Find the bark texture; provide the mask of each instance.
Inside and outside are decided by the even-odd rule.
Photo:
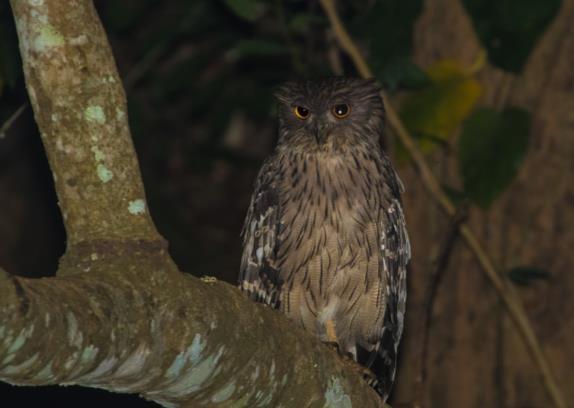
[[[323,407],[382,406],[376,394],[363,383],[357,369],[340,360],[335,351],[329,349],[289,322],[280,314],[249,301],[235,288],[222,282],[202,281],[176,271],[164,248],[135,242],[123,248],[113,247],[94,248],[93,244],[77,246],[69,253],[60,267],[65,277],[32,280],[0,275],[0,380],[19,385],[74,384],[127,393],[135,393],[168,407],[225,406],[276,407],[314,406]]]
[[[125,94],[105,34],[92,4],[82,1],[60,1],[56,2],[15,0],[11,2],[17,27],[26,83],[35,116],[51,166],[70,246],[83,240],[102,239],[156,239],[157,235],[146,208],[143,186],[129,132]]]
[[[574,291],[574,279],[570,273],[574,264],[574,231],[567,226],[574,225],[574,137],[574,73],[571,68],[574,61],[574,1],[565,0],[559,14],[537,44],[521,75],[512,75],[488,65],[478,76],[484,87],[481,104],[496,108],[513,105],[525,108],[532,113],[533,123],[530,148],[526,159],[515,181],[487,213],[475,208],[470,213],[470,224],[502,270],[519,265],[537,265],[549,271],[552,279],[518,289],[542,345],[568,404],[574,400],[574,355],[570,352],[574,339],[574,305],[569,294]],[[495,293],[480,271],[475,259],[461,243],[455,251],[438,292],[430,336],[429,368],[423,406],[442,407],[538,407],[548,406],[548,398],[540,376],[523,342],[501,306]],[[403,360],[395,401],[411,401],[417,377],[419,340],[416,330],[423,315],[423,297],[431,269],[430,260],[443,236],[448,222],[435,206],[424,205],[426,194],[415,172],[404,169],[401,173],[409,189],[405,195],[406,211],[413,241],[413,260],[410,281],[407,334],[402,352]],[[455,58],[471,65],[481,48],[471,22],[459,0],[428,0],[415,32],[415,56],[423,67],[443,58]],[[432,158],[436,173],[452,185],[461,186],[456,159],[438,154]]]

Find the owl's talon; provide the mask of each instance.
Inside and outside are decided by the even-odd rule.
[[[217,282],[217,278],[216,277],[204,275],[200,279],[203,283],[212,284],[213,284]]]
[[[328,341],[324,341],[323,344],[324,344],[328,347],[335,350],[338,354],[338,355],[347,360],[349,360],[353,362],[353,364],[357,364],[356,363],[353,357],[352,353],[349,352],[345,350],[342,350],[337,342]]]
[[[362,366],[359,365],[363,375],[363,378],[368,381],[367,382],[371,381],[375,381],[377,380],[377,376],[373,372],[372,370],[366,367]]]
[[[323,342],[326,346],[335,350],[340,354],[341,354],[341,352],[338,343],[333,341],[326,341],[324,342]]]

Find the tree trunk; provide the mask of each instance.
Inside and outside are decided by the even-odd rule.
[[[531,111],[533,119],[531,141],[528,154],[515,181],[487,212],[474,208],[470,212],[470,224],[501,270],[520,265],[535,265],[551,272],[551,279],[518,290],[540,341],[558,380],[558,384],[568,404],[574,400],[574,353],[565,353],[574,343],[574,322],[573,303],[568,299],[574,290],[574,277],[571,272],[574,261],[574,230],[567,227],[574,224],[574,85],[574,0],[565,0],[559,14],[536,45],[522,73],[515,76],[488,65],[478,76],[484,87],[481,104],[498,109],[511,104]],[[463,244],[459,242],[438,291],[431,328],[428,361],[428,378],[425,385],[423,407],[542,407],[549,405],[549,399],[537,368],[492,288],[481,272],[476,261]],[[424,314],[424,295],[431,269],[430,261],[444,235],[448,222],[436,206],[428,204],[427,195],[413,170],[404,168],[400,171],[408,188],[405,198],[414,254],[410,277],[407,334],[402,351],[402,365],[394,401],[411,401],[418,373],[420,340],[417,329]],[[415,31],[415,58],[423,67],[446,57],[460,60],[470,66],[479,53],[480,45],[468,16],[458,0],[428,0]],[[442,180],[459,187],[457,162],[453,156],[437,153],[430,159]]]

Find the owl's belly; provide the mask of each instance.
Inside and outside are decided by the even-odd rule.
[[[291,318],[300,323],[308,330],[315,333],[324,341],[335,341],[344,348],[353,347],[357,343],[363,343],[379,334],[384,312],[384,302],[380,277],[380,254],[378,240],[378,230],[376,222],[369,220],[360,220],[359,210],[357,214],[348,213],[346,218],[328,217],[324,218],[310,231],[296,231],[303,237],[299,244],[295,241],[291,243],[292,247],[285,255],[280,274],[285,277],[282,304],[283,311]]]
[[[335,156],[326,156],[292,164],[295,171],[285,171],[281,186],[282,229],[278,251],[278,267],[283,281],[281,307],[286,314],[325,341],[333,341],[328,332],[335,332],[337,343],[345,349],[378,336],[381,332],[385,303],[384,286],[381,261],[379,222],[381,218],[384,180],[373,162],[363,162],[361,169],[349,157]]]

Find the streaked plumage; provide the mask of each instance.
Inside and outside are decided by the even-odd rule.
[[[389,160],[380,147],[380,138],[383,128],[384,111],[378,88],[373,81],[344,78],[330,78],[325,80],[288,83],[278,90],[280,129],[279,142],[274,154],[266,160],[258,176],[243,230],[244,249],[240,274],[240,286],[250,297],[280,310],[324,341],[336,341],[340,350],[350,354],[362,364],[372,369],[378,379],[374,386],[383,398],[387,397],[394,379],[398,344],[402,333],[406,298],[406,265],[410,257],[410,247],[400,200],[401,184]],[[347,116],[340,119],[336,115],[346,112]]]

